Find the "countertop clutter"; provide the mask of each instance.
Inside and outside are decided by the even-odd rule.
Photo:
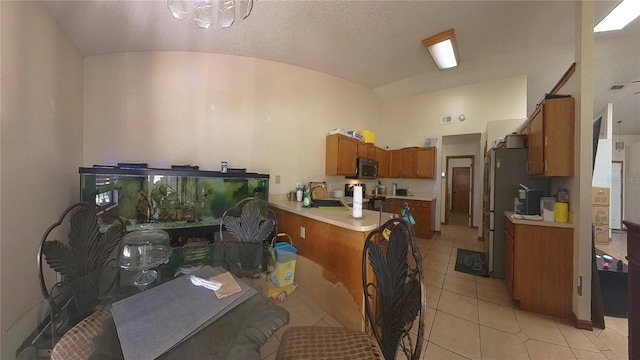
[[[538,226],[552,227],[563,228],[574,228],[573,224],[569,222],[565,223],[552,221],[530,220],[522,219],[518,219],[518,215],[511,211],[505,211],[504,213],[514,224],[518,224]]]

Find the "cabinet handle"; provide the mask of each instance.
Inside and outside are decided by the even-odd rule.
[[[526,172],[529,173],[529,161],[527,161],[526,164]]]

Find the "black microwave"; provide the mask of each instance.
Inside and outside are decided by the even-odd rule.
[[[378,179],[378,162],[374,160],[363,158],[356,158],[356,172],[355,176],[346,177],[346,178],[363,179]]]

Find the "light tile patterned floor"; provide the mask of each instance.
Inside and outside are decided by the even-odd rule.
[[[583,359],[622,360],[628,358],[627,340],[628,336],[627,319],[605,317],[606,329],[580,330],[572,326],[569,321],[515,309],[503,280],[474,276],[454,271],[457,248],[462,248],[482,251],[483,243],[477,240],[477,229],[442,225],[442,233],[429,240],[419,238],[418,243],[424,259],[424,274],[427,287],[427,308],[424,355],[422,359],[533,359]],[[317,306],[301,287],[281,304],[291,313],[292,322],[289,326],[313,324],[335,326],[341,326],[337,321]],[[262,359],[274,360],[284,329],[280,329],[261,349]]]

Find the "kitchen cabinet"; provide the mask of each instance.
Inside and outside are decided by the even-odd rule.
[[[417,148],[403,148],[402,151],[402,175],[401,173],[402,178],[416,178],[416,168]]]
[[[552,225],[556,223],[542,223],[538,225],[530,221],[513,220],[506,214],[505,229],[504,255],[505,275],[508,287],[512,297],[522,310],[534,312],[564,318],[572,318],[573,272],[573,227]]]
[[[574,176],[574,153],[575,101],[573,97],[545,99],[527,119],[526,126],[528,149],[527,174],[535,176]]]
[[[403,169],[403,153],[402,149],[395,149],[389,151],[390,163],[389,178],[401,178]]]
[[[358,153],[358,144],[362,142],[355,139],[339,134],[335,134],[326,136],[325,175],[338,175],[351,176],[355,175],[356,169],[356,161]]]
[[[402,217],[402,211],[405,203],[409,208],[410,213],[415,221],[413,228],[417,237],[427,239],[432,238],[434,234],[435,214],[435,199],[430,201],[426,200],[411,200],[404,197],[390,197],[387,202],[383,204],[383,212],[392,213],[396,217]]]
[[[378,169],[378,177],[383,178],[387,178],[391,176],[389,176],[390,170],[390,160],[389,151],[381,148],[375,147],[375,160],[378,161],[379,166]]]
[[[417,237],[428,239],[432,238],[434,234],[434,229],[435,209],[434,207],[435,201],[411,200],[407,200],[407,204],[409,205],[411,214],[416,222],[413,227]]]
[[[436,147],[424,147],[417,149],[416,158],[416,177],[418,178],[435,179],[436,157]]]
[[[436,147],[416,147],[388,150],[377,147],[373,144],[368,144],[340,134],[327,135],[326,142],[325,175],[355,176],[357,158],[365,158],[378,161],[378,178],[412,178],[435,179],[436,159]]]

